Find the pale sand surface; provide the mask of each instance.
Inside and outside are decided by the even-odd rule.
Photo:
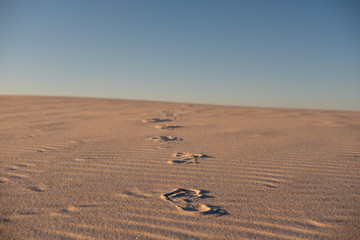
[[[82,98],[0,96],[0,160],[1,212],[0,221],[1,239],[359,239],[360,197],[360,112],[325,111],[257,108]]]

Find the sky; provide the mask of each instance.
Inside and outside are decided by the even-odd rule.
[[[230,105],[311,109],[346,110],[360,111],[360,2],[355,0],[216,0],[130,0],[126,1],[60,0],[0,0],[0,95],[84,96],[93,97]]]

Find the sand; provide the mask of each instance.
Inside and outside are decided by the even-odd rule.
[[[140,101],[79,98],[7,96],[0,96],[0,178],[1,194],[0,239],[360,239],[360,112],[282,109],[204,105]]]

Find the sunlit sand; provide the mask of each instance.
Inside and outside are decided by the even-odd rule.
[[[1,200],[0,239],[360,239],[360,112],[257,108],[140,101],[81,98],[0,96],[0,172]]]

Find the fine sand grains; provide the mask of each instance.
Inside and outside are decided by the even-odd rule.
[[[258,108],[104,99],[53,97],[0,96],[0,239],[223,239],[360,239],[360,112]]]

